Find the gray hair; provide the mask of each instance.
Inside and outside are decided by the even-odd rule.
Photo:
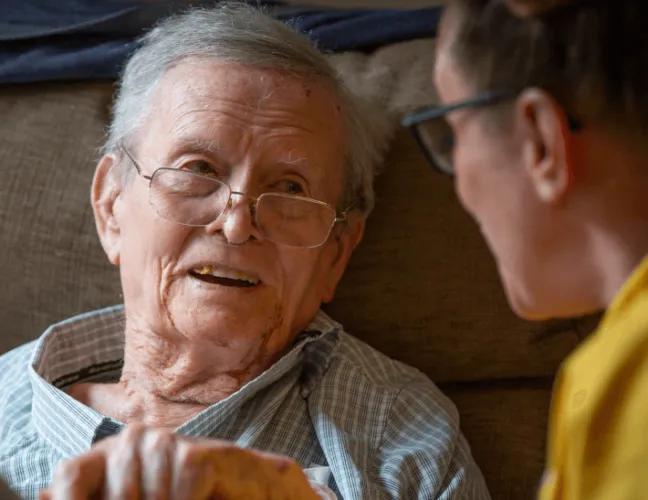
[[[279,69],[298,76],[316,79],[331,88],[337,97],[344,117],[348,139],[348,149],[345,165],[345,184],[339,208],[345,210],[352,207],[368,215],[374,205],[373,179],[383,154],[385,121],[377,119],[364,101],[350,92],[323,54],[314,48],[309,39],[282,23],[271,18],[257,9],[238,3],[225,3],[211,8],[192,9],[164,20],[140,40],[140,46],[125,66],[113,106],[112,118],[103,152],[116,153],[120,144],[133,137],[146,118],[151,97],[167,69],[187,58],[202,58],[248,65],[264,69]]]

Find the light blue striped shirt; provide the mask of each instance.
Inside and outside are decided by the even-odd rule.
[[[417,370],[389,358],[344,332],[341,326],[320,312],[288,353],[264,373],[227,398],[211,406],[175,430],[183,435],[231,440],[243,447],[251,447],[293,457],[305,468],[323,466],[331,468],[330,487],[342,500],[418,499],[489,499],[485,483],[460,430],[456,408],[427,377]],[[0,473],[23,498],[36,499],[39,491],[48,485],[57,462],[87,452],[94,442],[118,432],[124,425],[70,398],[62,389],[76,382],[117,382],[124,361],[123,308],[119,306],[78,316],[50,327],[40,339],[0,356]]]

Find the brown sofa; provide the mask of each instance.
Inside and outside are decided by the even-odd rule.
[[[536,324],[520,321],[509,312],[491,259],[477,229],[456,203],[452,182],[429,169],[407,132],[396,128],[383,173],[376,181],[378,204],[369,221],[366,236],[351,263],[334,302],[325,309],[350,332],[393,357],[420,368],[437,382],[456,403],[462,416],[462,426],[488,482],[494,500],[532,498],[542,472],[545,432],[552,379],[560,362],[594,324],[590,321],[564,321]],[[113,90],[110,83],[64,83],[0,87],[0,310],[0,353],[39,336],[49,324],[75,314],[121,302],[118,275],[105,258],[96,237],[89,202],[89,188]],[[349,83],[396,116],[409,107],[434,100],[428,84],[433,42],[421,41],[388,47],[372,55],[349,54],[332,58]]]

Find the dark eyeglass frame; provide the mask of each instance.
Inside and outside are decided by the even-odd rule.
[[[336,224],[347,221],[348,214],[352,207],[349,210],[339,213],[335,207],[323,201],[307,197],[284,194],[274,194],[272,195],[288,198],[300,199],[311,203],[330,208],[335,215],[328,232],[327,236],[320,244],[312,246],[298,247],[296,248],[316,248],[323,245],[330,236],[331,232]],[[138,175],[149,182],[149,188],[150,188],[157,171],[174,170],[174,168],[162,167],[155,170],[152,175],[146,175],[137,161],[123,144],[118,147],[132,163]],[[228,187],[230,194],[225,211],[232,207],[232,195],[238,195],[254,201],[250,208],[256,222],[256,207],[258,202],[266,193],[262,194],[258,197],[250,196],[240,192],[234,191],[228,183],[219,180],[218,182]],[[196,226],[175,221],[178,224],[194,227],[205,227],[205,224]],[[198,174],[187,172],[187,174],[194,175],[198,177],[206,177]],[[293,246],[284,244],[284,246]]]
[[[461,109],[474,108],[479,108],[497,104],[507,100],[517,98],[521,91],[509,89],[500,89],[480,92],[468,99],[441,106],[427,106],[406,114],[401,121],[402,125],[410,130],[423,152],[428,162],[437,170],[445,175],[453,176],[454,172],[450,172],[440,167],[434,157],[433,152],[429,150],[419,131],[419,126],[427,122],[441,118],[450,113]],[[575,133],[580,132],[583,128],[582,122],[577,118],[567,115],[568,125],[570,131]]]

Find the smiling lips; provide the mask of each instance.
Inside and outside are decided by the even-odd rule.
[[[188,273],[194,278],[207,283],[230,287],[253,287],[261,284],[261,281],[255,277],[240,271],[209,265],[205,265],[193,269]]]

